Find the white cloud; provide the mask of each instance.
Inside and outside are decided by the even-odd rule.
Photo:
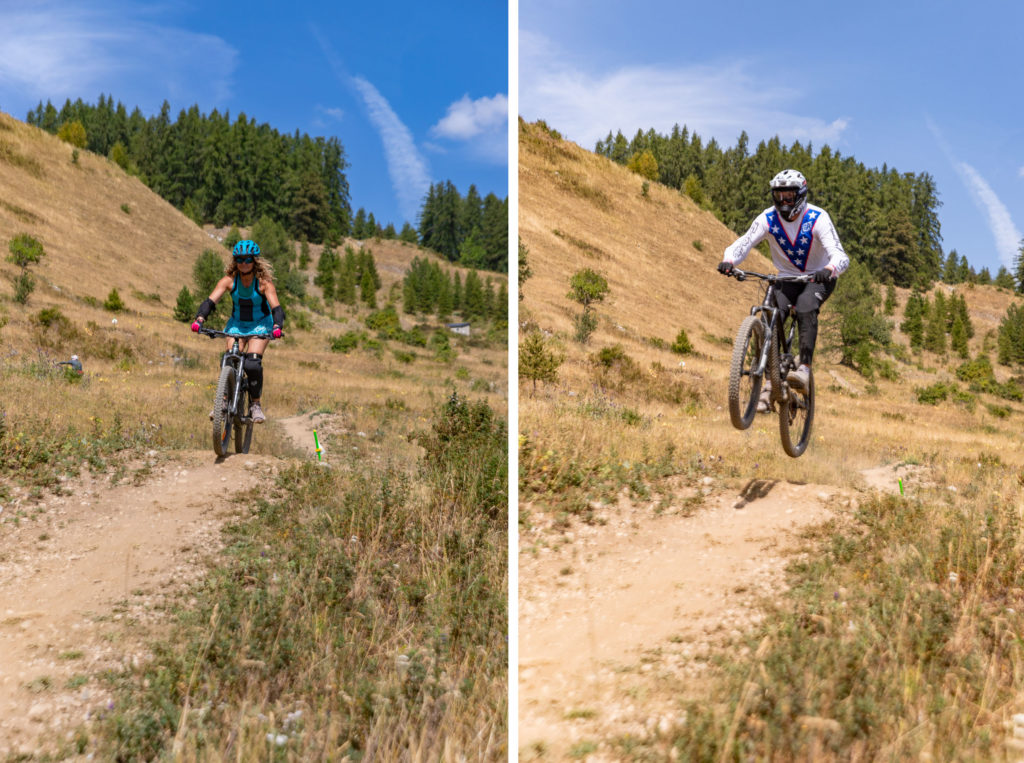
[[[61,1],[20,5],[0,3],[0,85],[30,100],[51,100],[59,107],[65,98],[89,100],[107,92],[130,107],[137,105],[154,110],[166,99],[183,108],[196,102],[211,108],[228,97],[238,52],[218,36],[196,33],[159,23],[142,14],[150,12],[140,7],[99,4],[92,6]]]
[[[367,107],[370,119],[380,136],[384,146],[389,175],[403,214],[409,220],[416,219],[423,198],[429,189],[430,181],[426,163],[416,147],[411,133],[378,90],[368,81],[360,77],[353,77],[352,81]]]
[[[1024,166],[1022,166],[1019,170],[1018,174],[1019,174],[1020,177],[1024,178]]]
[[[471,100],[468,95],[450,105],[446,116],[431,128],[431,133],[437,136],[457,140],[467,140],[497,129],[503,130],[507,127],[508,99],[504,94],[498,94],[492,97],[482,97],[476,100]]]
[[[490,97],[483,97],[473,100],[467,94],[449,106],[446,115],[430,129],[430,135],[438,139],[461,142],[467,146],[470,153],[479,159],[499,164],[507,162],[508,152],[508,97],[500,93]],[[442,153],[447,153],[445,146],[432,142],[429,149]]]
[[[585,72],[563,58],[551,41],[540,35],[520,31],[520,112],[527,120],[541,119],[587,149],[608,134],[620,130],[630,138],[639,129],[669,132],[675,124],[685,125],[706,140],[714,137],[721,143],[731,144],[745,129],[753,142],[778,134],[787,143],[793,140],[836,143],[849,125],[849,119],[839,118],[829,121],[795,113],[778,106],[797,101],[800,93],[777,85],[774,78],[753,76],[742,62],[723,66],[697,65],[664,67],[645,65],[626,66],[600,73]]]
[[[973,166],[958,159],[940,129],[930,117],[925,116],[926,124],[943,153],[953,166],[977,207],[987,219],[988,224],[996,244],[996,250],[1002,264],[1012,271],[1022,235],[1015,225],[1008,209],[988,183]]]
[[[988,219],[989,227],[995,240],[997,252],[1002,263],[1012,272],[1022,235],[1014,223],[1008,209],[1002,202],[991,187],[972,166],[964,162],[957,162],[954,166],[964,182],[976,205]]]

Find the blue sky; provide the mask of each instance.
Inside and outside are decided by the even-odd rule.
[[[939,208],[944,250],[955,249],[977,269],[1011,267],[1024,231],[1024,57],[1021,53],[1024,5],[988,0],[957,4],[947,0],[806,4],[640,0],[629,5],[608,0],[519,0],[519,113],[530,122],[540,117],[588,150],[612,129],[631,137],[638,128],[668,132],[675,122],[729,147],[745,129],[754,148],[759,140],[777,134],[787,143],[811,141],[816,152],[825,144],[871,167],[890,166],[902,172],[926,172],[934,176],[943,205]]]
[[[282,132],[339,137],[347,153],[353,210],[363,206],[382,223],[415,222],[429,183],[450,179],[463,194],[475,183],[482,196],[492,191],[501,198],[508,196],[508,10],[506,2],[414,2],[362,3],[298,0],[289,3],[186,0],[143,2],[136,0],[46,0],[24,3],[0,0],[0,109],[22,120],[40,101],[50,100],[59,108],[68,97],[95,103],[101,93],[152,116],[167,99],[174,115],[195,103],[206,114],[215,108],[236,118],[241,112]]]

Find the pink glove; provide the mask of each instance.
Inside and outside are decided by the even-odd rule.
[[[200,322],[196,321],[191,324],[191,330],[194,332],[198,333],[200,330],[202,324]]]
[[[282,335],[282,331],[280,327],[274,326],[272,331],[272,335],[275,339],[279,339]]]

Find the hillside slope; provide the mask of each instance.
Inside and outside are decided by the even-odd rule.
[[[764,676],[765,695],[789,691],[784,675],[773,685],[753,657],[783,666],[807,649],[790,625],[768,626],[767,659],[752,641],[770,614],[790,611],[788,565],[873,535],[872,525],[858,525],[858,507],[905,499],[920,522],[881,540],[880,558],[900,560],[909,544],[948,543],[955,560],[934,559],[922,550],[921,588],[933,590],[932,570],[955,570],[958,544],[989,541],[959,536],[942,514],[945,509],[978,522],[992,510],[981,495],[1019,496],[1021,402],[971,391],[954,377],[959,357],[909,352],[906,336],[894,329],[892,341],[904,351],[888,358],[894,373],[867,378],[837,362],[834,303],[824,306],[816,360],[817,408],[812,442],[803,457],[791,460],[781,450],[777,415],[759,415],[746,432],[732,428],[725,401],[732,338],[751,305],[761,300],[758,286],[721,277],[714,268],[735,234],[675,190],[660,186],[552,134],[545,126],[520,124],[519,229],[532,275],[522,286],[520,331],[538,330],[561,359],[556,383],[520,385],[520,754],[524,759],[571,760],[593,753],[601,759],[722,759],[753,753],[727,731],[743,716],[744,676]],[[857,757],[857,747],[833,747],[821,757],[814,728],[849,728],[829,719],[830,701],[816,696],[806,702],[828,720],[776,721],[769,703],[741,729],[744,741],[764,732],[763,757],[822,759]],[[975,331],[970,354],[992,354],[995,331],[1015,295],[992,287],[962,288]],[[599,323],[586,345],[575,340],[575,319],[582,309],[567,296],[572,274],[589,267],[608,279],[609,295],[594,307]],[[807,583],[807,591],[861,585],[854,596],[900,611],[903,593],[890,602],[886,586],[828,567],[826,583]],[[918,401],[918,390],[941,382],[960,393],[932,406]],[[897,660],[878,667],[880,692],[901,682],[899,670],[916,670]],[[814,686],[831,686],[832,642],[825,640],[821,672],[808,679]],[[962,741],[930,730],[939,758]],[[902,716],[885,718],[886,704],[871,695],[882,716],[871,722],[908,728]],[[683,356],[669,350],[681,328],[694,350]],[[744,267],[768,273],[771,264],[754,252]],[[816,600],[797,604],[796,621],[821,605]],[[941,686],[928,701],[957,703]],[[908,293],[898,290],[895,323],[899,322]],[[1003,706],[983,733],[997,736]],[[1000,382],[1020,371],[996,366]],[[1011,537],[1015,510],[1005,514]]]

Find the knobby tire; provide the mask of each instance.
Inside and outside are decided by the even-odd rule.
[[[239,402],[238,410],[240,419],[236,423],[234,430],[235,449],[238,454],[248,454],[251,443],[254,425],[249,411],[250,405],[248,398],[248,393],[245,388],[246,380],[243,378],[243,385]],[[240,420],[243,416],[247,418],[247,421]]]
[[[235,369],[230,366],[226,365],[222,367],[214,402],[214,411],[212,432],[214,453],[219,457],[224,457],[228,454],[232,427],[231,405],[235,384]]]
[[[807,391],[797,391],[790,387],[787,401],[779,404],[780,428],[781,439],[784,451],[791,457],[796,458],[803,454],[809,444],[814,415],[814,381],[813,372],[809,372]]]
[[[761,376],[752,376],[749,370],[759,362],[764,335],[764,326],[757,316],[751,315],[746,317],[739,327],[734,344],[730,370],[728,399],[730,416],[733,426],[741,431],[749,428],[755,418],[762,381]]]

